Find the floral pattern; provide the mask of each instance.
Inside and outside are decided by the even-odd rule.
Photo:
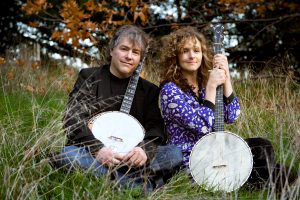
[[[215,117],[213,107],[205,104],[205,89],[200,90],[199,99],[196,97],[192,90],[184,92],[173,83],[170,82],[164,85],[160,93],[160,105],[162,114],[169,136],[168,144],[173,144],[180,148],[183,154],[184,158],[183,162],[185,166],[188,166],[189,160],[189,156],[195,143],[204,135],[212,131]],[[240,114],[240,105],[236,96],[231,96],[233,97],[230,102],[224,103],[224,122],[228,124],[234,122]]]

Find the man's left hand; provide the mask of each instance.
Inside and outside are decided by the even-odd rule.
[[[147,160],[147,156],[144,150],[140,147],[136,147],[128,153],[123,160],[123,162],[127,162],[134,167],[139,167],[143,166],[146,162]]]

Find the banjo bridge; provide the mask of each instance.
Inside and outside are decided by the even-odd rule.
[[[217,169],[227,167],[227,165],[223,164],[225,165],[216,165],[212,167],[215,168],[219,168]]]
[[[123,142],[123,139],[115,136],[111,136],[107,138],[110,138],[108,139],[118,142]]]

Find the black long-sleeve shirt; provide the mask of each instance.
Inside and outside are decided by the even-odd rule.
[[[73,89],[69,96],[69,100],[64,119],[64,127],[66,131],[68,140],[67,145],[85,146],[94,155],[100,148],[104,147],[102,143],[94,137],[91,131],[87,126],[88,120],[96,114],[107,111],[119,111],[121,106],[122,100],[124,95],[130,78],[121,79],[110,73],[109,66],[105,66],[101,67],[82,69],[79,74]],[[140,146],[145,146],[145,151],[149,158],[148,160],[152,159],[158,145],[164,144],[167,137],[164,133],[164,128],[163,121],[158,106],[158,101],[159,91],[158,87],[144,79],[140,78],[137,87],[130,112],[129,114],[133,116],[142,124],[145,129],[145,136],[142,144]]]

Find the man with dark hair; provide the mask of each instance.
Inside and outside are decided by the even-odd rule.
[[[107,111],[119,111],[121,106],[121,101],[128,85],[130,78],[138,66],[143,56],[145,56],[145,50],[149,40],[147,35],[140,29],[135,26],[127,25],[119,29],[111,40],[109,46],[110,63],[99,67],[82,69],[72,91],[69,96],[69,100],[64,119],[64,126],[68,140],[60,155],[55,158],[56,164],[73,168],[80,168],[84,170],[88,170],[93,174],[97,176],[101,176],[109,174],[122,185],[136,186],[142,184],[146,174],[151,177],[146,184],[147,192],[159,186],[163,183],[162,179],[163,175],[168,176],[179,166],[182,160],[182,156],[180,151],[177,147],[165,144],[167,137],[164,133],[164,123],[161,117],[158,105],[159,90],[157,86],[141,78],[139,78],[131,109],[129,114],[135,117],[143,126],[145,130],[144,140],[125,155],[120,154],[116,152],[111,148],[106,146],[100,141],[96,139],[88,126],[88,122],[95,114]],[[114,169],[111,175],[109,167]]]

